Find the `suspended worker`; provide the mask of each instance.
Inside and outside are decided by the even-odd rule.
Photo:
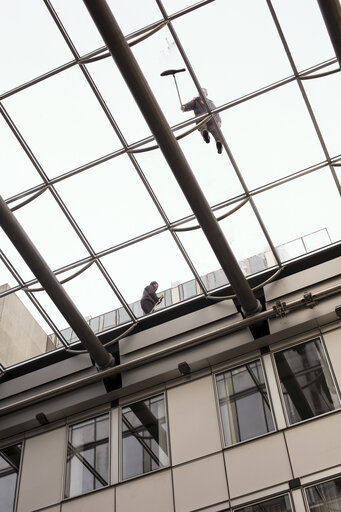
[[[199,127],[198,129],[200,132],[206,143],[210,143],[210,136],[208,132],[212,134],[216,141],[216,145],[218,153],[222,153],[222,144],[220,139],[220,135],[212,118],[204,124]],[[196,117],[208,112],[207,111],[207,108],[204,102],[199,95],[189,102],[181,106],[181,109],[183,112],[193,110]],[[206,101],[211,111],[216,108],[216,107],[212,100],[208,99],[207,95],[208,95],[206,88],[202,88],[202,94],[206,97]],[[221,116],[216,112],[213,116],[216,123],[219,128],[221,127]],[[198,120],[197,124],[200,122]]]
[[[159,296],[157,296],[156,291],[158,288],[158,284],[156,281],[152,281],[151,283],[144,288],[143,294],[140,302],[142,309],[145,314],[147,314],[153,311],[156,306],[156,305],[160,304],[163,299],[163,295]]]

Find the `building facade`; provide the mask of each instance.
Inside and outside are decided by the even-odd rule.
[[[260,335],[254,337],[249,319],[243,319],[231,300],[224,300],[133,334],[119,341],[120,362],[115,368],[99,373],[87,354],[76,354],[66,359],[45,364],[42,358],[40,365],[0,383],[1,442],[0,491],[2,512],[89,512],[95,510],[123,512],[265,511],[272,512],[341,510],[341,400],[340,393],[341,375],[340,312],[341,258],[337,258],[265,285],[266,310],[274,313]]]

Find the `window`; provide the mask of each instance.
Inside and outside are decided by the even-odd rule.
[[[279,377],[289,422],[291,424],[334,410],[340,404],[323,348],[321,340],[318,338],[282,351],[275,354],[275,360]]]
[[[224,435],[225,445],[228,446],[266,433],[274,430],[274,424],[271,412],[269,398],[266,388],[262,366],[260,360],[259,360],[240,366],[216,376],[216,380],[222,424]]]
[[[109,475],[109,412],[98,417],[70,426],[67,451],[67,459],[65,497],[69,497],[85,493],[102,487],[108,485]]]
[[[291,512],[292,510],[289,497],[288,495],[284,495],[264,501],[251,505],[242,508],[236,509],[236,512]]]
[[[331,512],[329,511],[337,512],[341,511],[341,477],[332,480],[314,485],[306,489],[306,495],[309,508],[309,511],[318,512]]]
[[[13,512],[14,510],[18,475],[21,457],[21,444],[10,446],[10,447],[0,449],[0,494],[1,512]]]
[[[122,409],[122,475],[123,479],[135,476],[161,468],[169,464],[167,433],[167,425],[166,420],[164,395],[159,395],[152,398],[134,403]]]

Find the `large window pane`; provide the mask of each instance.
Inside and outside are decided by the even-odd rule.
[[[283,496],[278,497],[265,501],[261,502],[251,505],[238,509],[238,512],[291,512],[292,510],[288,494]]]
[[[265,384],[264,376],[260,360],[257,360],[221,374],[216,377],[219,403],[225,443],[228,446],[238,442],[258,436],[274,430],[274,425],[271,412],[269,399]]]
[[[133,404],[122,409],[122,476],[124,479],[152,471],[168,465],[169,463],[167,433],[167,425],[165,411],[165,403],[163,394],[158,396],[142,401]]]
[[[309,508],[310,511],[319,512],[329,512],[331,511],[336,512],[341,511],[341,477],[323,483],[317,484],[306,489],[306,495]]]
[[[85,493],[102,487],[108,485],[109,475],[109,413],[104,415],[79,423],[70,427],[68,443],[66,476],[65,497],[69,497]]]
[[[339,407],[340,403],[322,345],[321,340],[318,338],[279,352],[275,354],[275,358],[286,409],[290,425],[291,424],[334,410]]]
[[[21,445],[16,445],[9,447],[0,449],[0,494],[1,512],[14,512],[15,496],[16,488],[21,456]]]

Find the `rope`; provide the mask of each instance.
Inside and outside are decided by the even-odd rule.
[[[250,289],[253,291],[255,291],[261,288],[273,280],[281,273],[284,268],[282,265],[281,267],[276,270],[275,273],[266,280],[258,285]],[[234,299],[238,297],[234,294],[229,296],[220,296],[220,297],[207,294],[204,297],[212,300],[216,300],[218,301],[223,300]]]
[[[43,188],[31,197],[19,204],[10,209],[13,212],[32,201],[38,197],[49,188],[47,186]]]
[[[91,261],[87,264],[81,269],[75,273],[61,281],[60,280],[60,284],[64,284],[69,281],[76,277],[89,268],[94,262],[94,261],[95,260]],[[36,288],[23,287],[22,289],[23,291],[36,292],[44,291],[46,289],[42,287]]]
[[[195,131],[209,120],[209,119],[213,116],[209,115],[202,120],[197,124],[182,134],[176,137],[176,140],[180,140],[191,133]],[[128,149],[127,152],[132,154],[136,153],[140,153],[150,151],[159,148],[159,146],[158,145],[154,145],[146,148],[138,149]]]
[[[103,345],[106,348],[117,342],[121,339],[127,336],[138,324],[137,322],[133,324],[130,327],[120,335],[113,340]],[[88,351],[86,350],[79,350],[68,348],[64,349],[68,352],[77,354],[81,354],[88,353]]]
[[[231,210],[224,214],[216,218],[218,222],[223,219],[234,213],[248,202],[250,198],[248,197],[245,199],[235,207]],[[197,226],[193,226],[185,228],[171,228],[170,227],[171,231],[180,232],[195,230],[200,228],[202,226],[198,225],[195,225]]]

